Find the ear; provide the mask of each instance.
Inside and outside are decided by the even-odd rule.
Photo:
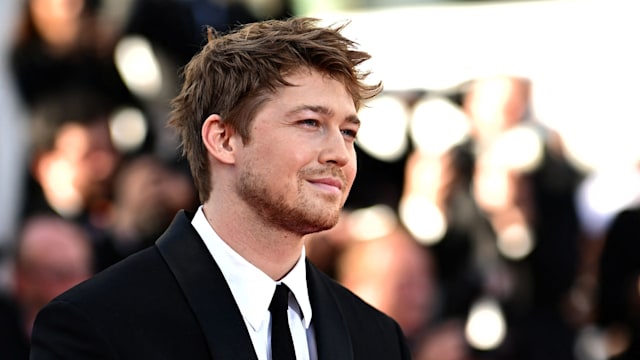
[[[204,144],[209,154],[222,163],[231,164],[235,162],[235,152],[239,146],[237,134],[232,127],[222,121],[222,118],[217,114],[211,114],[205,121],[202,127],[201,133]]]

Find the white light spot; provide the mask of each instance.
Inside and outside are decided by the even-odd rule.
[[[386,95],[382,95],[368,103],[360,110],[359,116],[362,120],[363,124],[358,133],[358,146],[374,157],[380,160],[391,162],[398,160],[407,150],[408,146],[408,142],[406,134],[408,119],[408,112],[407,105],[402,101],[392,96]]]
[[[502,312],[498,304],[495,300],[488,298],[484,298],[477,301],[472,307],[465,328],[465,336],[470,345],[479,350],[490,350],[495,349],[500,346],[504,339],[506,334],[506,323]]]
[[[517,223],[508,226],[498,233],[497,246],[500,252],[506,257],[513,260],[519,260],[524,258],[530,254],[534,247],[534,241],[532,233],[524,224]]]
[[[444,153],[454,146],[462,142],[469,136],[470,126],[468,119],[461,109],[449,101],[443,98],[428,98],[416,103],[410,125],[410,134],[417,147],[423,152],[430,154],[438,155]]]
[[[376,205],[369,207],[356,210],[351,213],[348,219],[350,231],[355,238],[359,240],[371,240],[383,237],[391,233],[396,226],[397,220],[392,209],[385,205]]]
[[[399,210],[400,218],[412,235],[421,243],[427,245],[431,245],[440,241],[444,235],[447,229],[446,219],[438,207],[434,203],[424,196],[409,195],[401,201]]]
[[[151,45],[148,40],[140,36],[129,36],[120,40],[116,46],[115,51],[115,62],[118,70],[129,89],[140,96],[146,98],[150,98],[155,96],[160,92],[162,85],[162,80],[159,62],[154,53]]]
[[[115,147],[120,151],[125,153],[136,150],[141,146],[145,139],[148,131],[148,127],[144,116],[140,110],[135,108],[122,108],[112,115],[109,124],[111,136]]]

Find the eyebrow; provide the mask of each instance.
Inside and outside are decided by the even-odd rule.
[[[329,108],[325,106],[319,105],[301,105],[296,107],[287,113],[287,115],[292,115],[304,111],[311,111],[320,114],[328,116],[333,116],[334,112]],[[357,115],[350,115],[345,118],[346,121],[358,126],[360,126],[361,122]]]

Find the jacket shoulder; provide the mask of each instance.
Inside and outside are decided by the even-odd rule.
[[[341,320],[346,327],[355,359],[411,359],[406,338],[396,321],[371,305],[336,281],[310,264],[309,270],[313,279],[311,287],[316,289],[316,294],[324,301],[335,303],[339,311]],[[314,317],[318,316],[323,317],[328,314],[315,313],[323,309],[318,305],[314,310]],[[323,326],[332,326],[322,319]],[[324,295],[319,295],[318,291],[324,291]],[[337,321],[336,317],[331,320]]]

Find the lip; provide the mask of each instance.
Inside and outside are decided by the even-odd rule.
[[[315,185],[319,185],[337,189],[338,190],[342,190],[343,185],[341,181],[339,179],[333,178],[321,178],[319,179],[315,179],[307,180],[311,183]]]

